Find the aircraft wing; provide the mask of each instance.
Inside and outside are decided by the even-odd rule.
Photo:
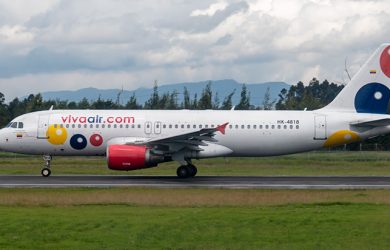
[[[360,121],[352,123],[351,124],[352,126],[361,127],[378,127],[389,126],[390,124],[390,118],[385,118],[381,119],[372,120],[364,121]]]
[[[171,148],[170,150],[177,151],[179,147],[180,149],[185,147],[191,150],[202,151],[202,149],[198,146],[207,146],[207,142],[215,142],[218,140],[214,139],[216,132],[221,132],[219,133],[225,134],[225,130],[228,123],[226,123],[213,128],[206,128],[195,131],[173,135],[171,135],[164,137],[151,138],[147,140],[134,143],[136,145],[147,145],[153,149],[158,150],[165,151],[166,153],[167,149],[163,146],[172,146],[176,149]]]

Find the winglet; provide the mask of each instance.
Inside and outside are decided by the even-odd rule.
[[[223,134],[225,134],[225,130],[227,125],[228,125],[228,121],[227,123],[220,125],[216,128],[216,131],[218,131],[222,133]]]

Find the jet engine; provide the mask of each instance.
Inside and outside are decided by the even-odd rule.
[[[107,158],[108,168],[115,170],[119,170],[126,171],[139,169],[152,167],[157,166],[158,163],[164,162],[169,160],[164,158],[164,156],[155,155],[150,152],[150,149],[145,146],[125,145],[109,145],[107,149]]]

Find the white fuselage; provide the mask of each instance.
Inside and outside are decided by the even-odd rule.
[[[229,148],[233,152],[228,156],[266,156],[288,154],[313,150],[328,146],[333,146],[351,142],[349,135],[335,139],[341,131],[352,131],[361,140],[390,132],[390,126],[360,130],[356,128],[351,128],[351,123],[372,119],[388,118],[388,115],[365,114],[332,112],[320,110],[314,111],[224,111],[156,110],[50,110],[27,114],[14,119],[13,122],[23,123],[23,128],[8,127],[0,130],[0,148],[5,151],[29,154],[56,155],[105,155],[108,143],[123,138],[149,138],[164,137],[198,130],[204,128],[209,128],[228,123],[225,134],[218,133],[213,137],[217,140],[216,144]],[[70,141],[74,135],[82,135],[86,141],[80,148],[74,147]],[[96,135],[100,136],[98,142],[91,142]],[[54,134],[48,134],[48,128],[53,127]],[[84,143],[80,138],[73,143]],[[328,141],[331,136],[332,140]]]

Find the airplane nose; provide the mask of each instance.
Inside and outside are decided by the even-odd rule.
[[[4,151],[5,142],[6,138],[5,137],[5,133],[4,129],[0,129],[0,151]]]

